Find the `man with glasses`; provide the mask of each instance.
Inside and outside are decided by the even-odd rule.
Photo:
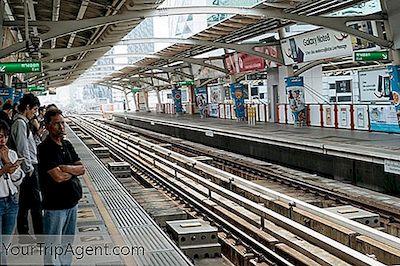
[[[25,95],[20,99],[20,103],[18,106],[18,112],[15,116],[11,128],[11,139],[12,137],[10,148],[15,150],[17,153],[19,158],[23,158],[21,167],[25,173],[25,177],[20,187],[19,206],[17,221],[17,228],[18,232],[21,237],[19,239],[21,244],[29,244],[35,242],[35,238],[29,235],[28,212],[30,209],[32,218],[34,234],[38,236],[43,233],[41,200],[38,178],[38,172],[37,147],[32,132],[30,131],[29,122],[37,113],[40,105],[39,99],[31,93]]]

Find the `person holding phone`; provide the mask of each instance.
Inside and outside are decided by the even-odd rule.
[[[3,248],[9,244],[11,234],[12,235],[16,225],[16,221],[18,210],[18,190],[17,188],[21,183],[25,175],[20,166],[23,160],[21,157],[19,160],[16,152],[8,148],[6,144],[9,136],[9,127],[6,121],[0,119],[0,219],[1,229],[0,239],[3,244],[0,248],[0,265],[6,265],[6,259]]]

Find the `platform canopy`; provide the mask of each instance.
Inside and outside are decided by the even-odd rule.
[[[261,43],[242,45],[242,41],[271,32],[275,32],[282,28],[298,22],[325,27],[358,36],[385,47],[390,47],[390,42],[347,26],[348,22],[358,20],[353,17],[333,18],[325,15],[365,2],[364,0],[265,0],[250,8],[218,7],[199,7],[157,8],[165,1],[159,0],[44,0],[37,1],[26,0],[28,7],[30,36],[39,36],[44,42],[42,47],[44,71],[41,75],[30,74],[29,82],[46,81],[49,86],[57,87],[69,84],[82,74],[126,35],[147,17],[177,15],[181,14],[222,13],[228,14],[229,17],[192,36],[184,42],[174,41],[175,44],[143,59],[131,66],[109,76],[99,83],[104,84],[115,84],[122,87],[131,85],[132,78],[136,77],[145,84],[153,85],[154,78],[168,84],[171,80],[167,74],[172,72],[183,79],[193,78],[192,72],[187,69],[192,64],[213,68],[218,71],[225,71],[204,60],[194,57],[218,48],[231,49],[256,54],[253,48]],[[0,49],[0,57],[4,58],[24,51],[25,47],[24,0],[2,0],[5,4],[5,14],[3,20],[3,27],[9,27],[19,42]],[[382,14],[357,17],[359,20],[385,20]],[[269,39],[261,45],[279,45],[278,41]],[[279,54],[274,60],[278,63],[283,63]],[[263,58],[270,59],[268,55],[262,54]]]

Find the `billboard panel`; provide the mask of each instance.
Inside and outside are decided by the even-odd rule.
[[[286,77],[285,80],[286,88],[288,99],[289,106],[292,112],[292,114],[295,125],[302,126],[306,126],[306,107],[305,103],[304,84],[304,77]]]
[[[281,43],[283,57],[286,65],[290,65],[298,63],[308,62],[318,60],[346,56],[351,56],[353,52],[352,48],[351,37],[347,34],[327,29],[319,29],[314,31],[301,34],[288,38],[282,40]]]
[[[385,69],[372,70],[364,71],[359,71],[359,76],[360,98],[361,101],[389,101],[391,93],[391,89],[389,75],[389,70],[385,68]]]

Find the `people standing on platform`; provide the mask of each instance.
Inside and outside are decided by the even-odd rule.
[[[12,121],[11,116],[12,118],[12,113],[13,109],[11,104],[9,102],[5,102],[7,103],[4,103],[3,108],[0,112],[0,120],[2,120],[6,121],[10,129]]]
[[[20,187],[19,204],[19,208],[17,220],[17,229],[19,234],[24,236],[20,238],[20,243],[23,244],[33,243],[37,240],[29,234],[28,213],[30,209],[33,226],[34,235],[39,235],[43,234],[42,217],[41,198],[38,180],[38,174],[37,147],[32,133],[29,126],[29,122],[36,114],[40,105],[39,99],[31,93],[30,94],[26,94],[20,99],[20,103],[18,106],[19,113],[15,115],[11,129],[11,136],[13,145],[19,157],[24,159],[21,166],[26,176],[23,181]]]
[[[7,246],[15,228],[18,209],[18,190],[17,188],[21,183],[25,175],[20,166],[21,160],[19,160],[16,152],[8,148],[6,145],[9,135],[9,126],[4,120],[0,120],[0,221],[1,227],[0,242],[2,245],[0,248],[0,265],[7,265],[5,253],[4,252],[4,246]]]
[[[50,243],[55,244],[60,244],[64,247],[71,245],[75,234],[77,219],[77,205],[82,196],[82,188],[78,176],[85,174],[85,169],[78,155],[70,142],[64,139],[65,133],[64,119],[61,111],[57,109],[51,109],[46,111],[44,119],[46,127],[49,133],[47,137],[38,147],[39,175],[43,198],[43,205],[44,211],[43,222],[45,235],[51,235],[50,240],[46,240],[46,244]],[[72,255],[69,253],[55,257],[50,254],[45,254],[45,264],[58,265],[70,265],[72,261]],[[55,239],[52,237],[57,235],[62,237]]]

